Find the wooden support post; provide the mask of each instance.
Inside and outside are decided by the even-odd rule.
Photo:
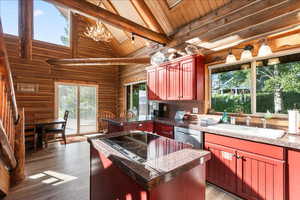
[[[78,58],[78,16],[79,18],[78,14],[71,12],[71,38],[70,38],[72,53],[72,58]]]
[[[0,181],[0,199],[6,195],[7,195],[7,194],[9,190],[10,182],[9,173],[8,171],[0,161],[0,178],[1,176]]]
[[[17,165],[15,169],[12,171],[11,176],[11,184],[14,184],[12,185],[19,183],[25,179],[25,129],[24,125],[25,121],[24,108],[20,111],[20,117],[18,125],[16,126],[15,135],[15,144],[14,151],[15,157],[17,161]]]
[[[32,46],[33,26],[33,0],[20,0],[19,3],[19,24],[20,44],[20,57],[26,59],[31,60],[32,58]]]

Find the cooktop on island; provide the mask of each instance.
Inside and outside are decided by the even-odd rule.
[[[185,148],[191,148],[191,145],[180,142],[156,135],[144,132],[133,132],[126,135],[124,135],[102,139],[101,140],[108,144],[115,149],[130,159],[140,163],[143,163],[147,161],[155,159],[161,156],[169,154],[173,152],[178,151]]]

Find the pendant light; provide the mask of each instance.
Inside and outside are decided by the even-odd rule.
[[[259,49],[258,54],[259,57],[262,57],[270,55],[273,53],[271,48],[270,47],[267,43],[267,40],[265,39]]]
[[[251,52],[253,48],[253,46],[251,45],[247,45],[246,47],[245,45],[243,52],[242,52],[240,60],[245,60],[250,59],[254,56],[252,56],[252,52]]]
[[[229,50],[229,52],[226,58],[226,64],[231,63],[233,63],[237,61],[235,56],[232,54],[232,50]]]

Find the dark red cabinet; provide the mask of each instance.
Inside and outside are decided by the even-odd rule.
[[[205,149],[209,150],[212,154],[212,158],[207,165],[207,180],[245,199],[254,200],[260,199],[275,200],[284,200],[286,195],[285,192],[285,172],[284,149],[280,147],[258,143],[222,136],[205,133]]]
[[[204,60],[203,56],[197,55],[193,55],[179,58],[169,62],[162,64],[161,66],[148,68],[147,70],[148,88],[149,100],[204,100]]]
[[[288,198],[286,199],[293,200],[298,200],[300,196],[300,177],[299,173],[300,165],[300,151],[298,150],[287,149],[287,159],[288,171],[287,169],[288,175],[287,173],[288,179],[287,183],[288,187]]]
[[[179,69],[180,63],[176,62],[177,63],[172,63],[168,65],[167,66],[167,89],[168,87],[167,94],[167,100],[176,100],[180,99],[180,73]]]
[[[147,83],[148,99],[151,100],[158,100],[158,97],[155,95],[157,94],[156,87],[156,68],[152,68],[147,70]]]
[[[170,125],[163,124],[158,122],[155,122],[154,125],[154,133],[155,133],[162,136],[170,138],[172,138],[173,140],[174,136],[174,127]]]
[[[157,79],[156,80],[157,84],[156,87],[157,95],[159,100],[165,100],[167,97],[167,67],[165,66],[159,66],[161,67],[157,67],[156,72]]]

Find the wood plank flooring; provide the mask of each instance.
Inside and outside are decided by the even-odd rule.
[[[27,178],[24,182],[12,188],[10,194],[3,200],[70,200],[68,199],[77,200],[89,200],[89,144],[86,142],[77,143],[69,144],[66,146],[56,143],[54,144],[50,144],[48,148],[28,155],[26,163]],[[220,189],[214,185],[208,184],[206,194],[206,200],[240,200],[237,197]]]

